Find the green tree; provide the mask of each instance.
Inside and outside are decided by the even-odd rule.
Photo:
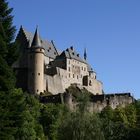
[[[15,36],[14,35],[16,30],[14,25],[13,27],[13,15],[12,17],[11,13],[13,9],[11,8],[9,8],[8,3],[6,0],[0,0],[0,45],[1,43],[0,49],[0,53],[4,59],[5,59],[8,64],[8,65],[12,65],[12,64],[15,60],[17,56],[17,51],[16,51],[17,49],[15,45],[14,46],[12,42]]]
[[[131,105],[128,105],[124,108],[126,116],[127,116],[128,126],[128,127],[132,127],[132,128],[136,127],[137,115],[136,108],[134,104],[129,104]]]
[[[40,123],[39,122],[40,114],[40,110],[41,106],[38,99],[34,98],[36,97],[32,95],[27,94],[29,93],[25,93],[21,92],[24,94],[21,94],[21,98],[23,99],[22,105],[24,104],[23,110],[20,112],[19,113],[19,124],[16,118],[16,122],[15,126],[16,125],[18,129],[16,133],[15,134],[15,139],[24,140],[32,140],[39,139],[44,140],[45,138],[43,131],[43,129]],[[17,111],[16,111],[17,113],[19,112]]]
[[[8,48],[10,45],[11,40],[13,35],[9,35],[14,33],[12,32],[8,32],[8,30],[6,35],[6,30],[11,27],[11,20],[8,20],[10,16],[9,14],[11,10],[9,11],[7,6],[9,5],[3,0],[0,0],[0,139],[14,139],[13,133],[14,135],[16,131],[16,127],[13,127],[15,123],[15,122],[13,119],[13,114],[16,115],[11,111],[12,103],[11,105],[12,93],[10,92],[13,92],[15,84],[15,78],[13,75],[12,69],[9,67],[7,59],[6,60],[8,53]],[[9,21],[9,25],[8,22],[8,21]]]
[[[21,90],[13,89],[6,92],[1,92],[0,95],[0,121],[0,139],[4,140],[5,139],[14,139],[17,132],[18,132],[18,128],[21,126],[23,119],[22,120],[23,113],[25,110],[25,97],[23,96],[23,92]]]
[[[114,113],[113,109],[109,106],[108,106],[104,108],[99,115],[100,115],[100,117],[102,124],[102,129],[104,133],[105,139],[110,140],[114,140],[112,138],[114,134],[113,135],[114,131],[113,131],[115,123],[113,121]]]
[[[15,77],[13,75],[12,69],[9,67],[7,58],[9,51],[9,50],[11,43],[10,43],[13,36],[13,35],[15,28],[13,27],[11,27],[12,18],[10,14],[9,16],[11,10],[13,9],[8,9],[8,2],[7,4],[4,0],[0,0],[0,88],[1,92],[2,90],[6,91],[10,89],[15,86]],[[10,27],[12,31],[10,33]],[[8,23],[9,20],[9,25]],[[7,30],[7,35],[6,33]],[[10,58],[12,58],[11,56]]]
[[[13,75],[13,71],[12,70],[8,65],[6,61],[5,61],[1,55],[0,56],[0,91],[6,91],[10,90],[15,87],[15,76]]]
[[[112,110],[109,106],[104,109],[100,114],[100,115],[102,122],[102,128],[104,132],[105,138],[109,140],[130,140],[132,136],[134,137],[135,132],[136,120],[136,109],[134,105],[132,104],[131,104],[124,107],[118,107],[114,110]]]
[[[40,104],[38,100],[32,95],[28,95],[30,94],[23,93],[21,89],[14,89],[6,93],[6,92],[1,93],[0,95],[0,99],[4,99],[0,101],[0,111],[1,109],[0,116],[0,139],[3,140],[7,139],[8,140],[16,139],[17,140],[34,140],[38,138],[39,139],[44,140],[45,138],[41,124],[39,123],[40,113]],[[2,96],[6,94],[4,93],[8,94],[6,96]]]
[[[101,127],[100,120],[96,114],[86,113],[83,116],[81,113],[77,112],[72,112],[68,114],[63,118],[63,119],[61,124],[58,130],[59,138],[61,140],[92,140],[90,139],[99,140],[104,140],[104,136],[102,130],[101,132]]]
[[[45,138],[45,137],[42,125],[40,124],[41,112],[40,112],[43,106],[39,101],[38,97],[34,96],[35,95],[31,95],[27,93],[26,94],[26,103],[27,109],[30,113],[34,119],[34,129],[36,133],[36,138],[40,138],[38,139],[44,140]]]
[[[133,111],[135,108],[136,113],[136,118],[136,122],[134,121],[135,119],[133,119],[129,122],[133,122],[130,124],[133,124],[132,127],[129,128],[129,136],[128,134],[129,138],[128,136],[129,139],[127,140],[135,140],[133,139],[138,140],[139,140],[140,136],[140,100],[138,100],[133,104],[135,105],[133,105],[134,109],[132,109]],[[132,115],[133,113],[132,117],[132,118],[135,118],[135,117],[133,117],[134,115],[135,116],[133,112]],[[129,107],[130,111],[132,110],[130,109]]]
[[[92,140],[90,139],[99,140],[104,140],[104,136],[102,131],[101,130],[101,125],[99,117],[95,114],[93,112],[93,114],[89,112],[89,99],[87,95],[83,93],[77,100],[78,101],[77,104],[76,110],[72,111],[72,112],[70,111],[66,114],[63,115],[61,124],[60,125],[58,131],[58,139],[63,140]]]
[[[41,111],[40,123],[42,124],[45,136],[48,137],[49,140],[58,140],[58,129],[61,123],[62,117],[64,115],[62,115],[64,111],[66,113],[67,111],[65,106],[58,104],[46,104],[48,105],[43,105],[43,107]]]
[[[15,77],[12,70],[11,66],[14,61],[15,61],[16,55],[16,44],[15,46],[12,42],[14,37],[15,29],[15,28],[12,24],[13,17],[11,14],[12,10],[13,9],[8,7],[8,2],[5,0],[0,0],[0,139],[3,140],[27,140],[44,139],[44,136],[43,129],[39,122],[39,117],[40,108],[38,100],[33,97],[33,96],[23,93],[21,89],[15,89]]]

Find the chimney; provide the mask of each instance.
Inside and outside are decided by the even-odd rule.
[[[73,50],[74,50],[73,46],[71,46],[70,49]]]

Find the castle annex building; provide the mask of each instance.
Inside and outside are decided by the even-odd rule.
[[[17,78],[17,86],[22,88],[30,93],[39,94],[46,92],[50,92],[54,95],[60,93],[64,93],[67,88],[72,85],[75,85],[80,88],[84,88],[86,89],[95,95],[101,95],[103,90],[102,87],[102,83],[96,79],[96,74],[86,60],[87,58],[86,49],[84,53],[84,58],[80,57],[80,56],[75,50],[73,47],[70,47],[65,50],[61,52],[57,50],[56,46],[54,45],[53,41],[50,42],[46,40],[42,40],[39,35],[38,30],[37,28],[34,34],[33,34],[27,31],[22,27],[21,27],[17,36],[16,41],[17,45],[18,45],[20,53],[20,56],[17,62],[15,62],[13,66],[16,72]]]

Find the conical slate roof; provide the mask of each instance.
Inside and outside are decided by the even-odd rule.
[[[45,54],[46,56],[51,58],[53,59],[57,58],[55,57],[60,54],[60,51],[59,53],[55,46],[53,42],[52,44],[52,40],[50,43],[48,40],[43,40],[39,35],[38,28],[34,35],[30,32],[29,32],[23,28],[19,31],[20,33],[22,29],[22,31],[25,36],[27,41],[29,41],[29,48],[32,47],[41,47],[45,49]],[[41,46],[31,46],[34,44],[33,42],[34,38],[36,38],[35,36],[39,36],[37,37],[40,41],[41,42]],[[21,36],[18,32],[18,34],[17,38],[19,38]],[[37,43],[35,43],[35,44],[39,44]],[[38,35],[35,35],[36,34]]]
[[[35,47],[41,47],[42,46],[41,42],[38,31],[38,29],[37,27],[33,38],[32,45],[30,46]]]
[[[86,60],[87,59],[87,55],[86,48],[84,50],[84,59]]]

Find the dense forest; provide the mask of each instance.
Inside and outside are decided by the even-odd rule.
[[[88,107],[89,99],[88,94],[81,94],[77,99],[79,103],[74,111],[71,111],[66,105],[62,104],[44,104],[40,103],[38,97],[24,92],[20,89],[16,88],[16,80],[15,75],[11,67],[13,63],[18,57],[18,49],[13,42],[15,35],[16,28],[13,24],[12,8],[8,7],[8,2],[5,0],[0,0],[0,140],[140,140],[140,101],[136,101],[135,103],[129,105],[124,108],[118,106],[114,111],[109,106],[105,108],[102,112],[98,113],[88,111]],[[74,90],[70,92],[75,92]]]

